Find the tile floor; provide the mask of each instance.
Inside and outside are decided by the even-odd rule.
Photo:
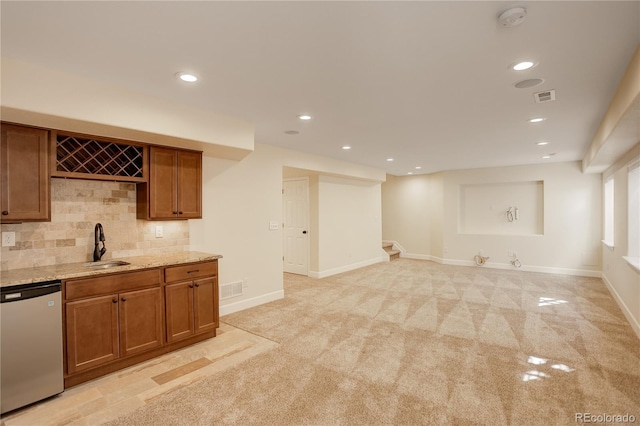
[[[9,413],[1,419],[1,426],[68,425],[94,425],[113,419],[136,409],[162,395],[175,389],[187,386],[204,378],[234,366],[256,355],[274,348],[278,343],[231,326],[221,322],[217,337],[159,357],[69,389],[57,396],[25,408]]]

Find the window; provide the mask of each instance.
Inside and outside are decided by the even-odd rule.
[[[614,245],[614,180],[612,177],[605,182],[604,187],[604,236],[603,243],[612,249]]]
[[[637,161],[629,166],[628,175],[628,252],[625,258],[636,271],[640,272],[640,161]]]

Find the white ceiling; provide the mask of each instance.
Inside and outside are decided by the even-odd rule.
[[[1,55],[68,71],[140,92],[249,120],[256,125],[256,141],[372,166],[396,175],[458,169],[581,160],[640,40],[640,1],[496,2],[14,2],[1,1]],[[527,7],[527,20],[515,28],[500,28],[496,16],[514,5]],[[555,88],[557,101],[536,105],[532,93]],[[544,85],[529,89],[514,89],[515,81],[536,77],[545,79]],[[530,58],[540,64],[520,73],[508,69],[508,64]],[[173,77],[177,71],[190,71],[201,77],[199,83],[188,85]],[[313,121],[301,122],[295,117],[303,112],[313,115]],[[527,123],[528,118],[543,116],[548,120],[538,124]],[[550,142],[545,148],[534,145],[541,139]],[[550,161],[540,158],[546,153],[557,153]],[[288,130],[300,131],[296,136],[284,134]],[[351,151],[342,151],[342,145],[352,145]]]

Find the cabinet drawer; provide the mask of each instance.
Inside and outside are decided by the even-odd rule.
[[[169,283],[173,282],[197,279],[203,277],[217,276],[217,260],[213,261],[191,264],[182,266],[170,267],[165,269],[165,282]]]
[[[149,270],[133,272],[90,278],[69,281],[65,282],[65,294],[66,300],[71,300],[107,294],[112,294],[161,284],[162,280],[162,270],[159,268]]]

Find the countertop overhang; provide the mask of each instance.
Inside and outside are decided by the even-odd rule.
[[[5,287],[54,280],[61,280],[132,271],[145,269],[178,265],[220,259],[222,255],[191,251],[183,252],[112,259],[108,261],[122,260],[129,263],[128,265],[116,266],[104,269],[97,269],[86,266],[89,262],[83,262],[28,268],[0,271],[0,287]]]

